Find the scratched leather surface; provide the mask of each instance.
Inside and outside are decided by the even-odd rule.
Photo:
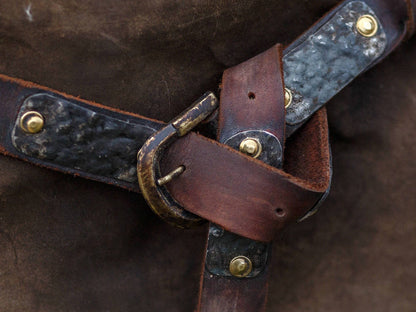
[[[25,79],[111,106],[167,121],[208,89],[215,89],[223,70],[263,51],[278,41],[287,44],[335,4],[336,0],[314,1],[303,0],[209,1],[120,1],[42,0],[38,1],[2,0],[0,4],[0,72]],[[416,304],[416,248],[415,144],[416,92],[416,40],[402,46],[385,61],[356,81],[333,100],[328,107],[334,158],[334,176],[332,193],[318,215],[285,231],[275,245],[268,311],[413,311]],[[204,242],[205,227],[184,231],[167,226],[150,212],[141,196],[109,186],[53,172],[2,156],[0,160],[0,311],[192,311],[195,306]]]

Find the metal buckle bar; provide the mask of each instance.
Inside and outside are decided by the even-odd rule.
[[[159,161],[164,150],[177,139],[185,135],[201,122],[214,112],[218,106],[218,100],[212,92],[207,92],[187,110],[159,131],[149,137],[138,153],[137,171],[139,184],[143,195],[152,210],[163,219],[169,223],[183,228],[187,228],[193,225],[203,222],[198,216],[188,212],[178,203],[172,197],[164,185],[168,183],[174,178],[178,176],[184,172],[185,168],[181,166],[165,176],[161,177],[159,165]]]

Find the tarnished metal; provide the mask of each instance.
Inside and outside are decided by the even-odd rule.
[[[156,183],[160,186],[162,186],[170,182],[176,177],[177,177],[182,174],[185,170],[185,167],[182,165],[177,168],[163,177],[158,179]]]
[[[244,256],[238,256],[231,260],[229,267],[229,271],[233,276],[241,278],[245,277],[249,275],[252,269],[252,264],[250,259]]]
[[[233,275],[230,271],[230,263],[235,257],[244,256],[251,260],[252,266],[252,270],[244,277],[251,278],[255,277],[263,271],[267,263],[268,257],[269,244],[251,240],[230,232],[226,231],[219,226],[211,223],[209,230],[209,235],[205,267],[211,274],[228,277],[232,277]]]
[[[100,108],[86,107],[82,103],[45,93],[37,93],[26,98],[22,105],[11,135],[12,144],[20,152],[30,157],[40,159],[53,165],[63,166],[72,170],[81,170],[90,174],[110,178],[137,185],[136,158],[138,148],[143,145],[148,137],[160,129],[161,125],[144,119],[137,121],[117,112],[105,113],[100,112]],[[34,135],[30,132],[24,130],[26,122],[32,116],[38,118],[42,117],[45,121],[42,130]],[[36,126],[40,127],[40,122],[36,121]]]
[[[285,85],[292,92],[292,103],[287,109],[286,120],[287,124],[292,125],[291,133],[315,112],[325,104],[356,77],[363,72],[381,56],[387,47],[387,41],[386,34],[375,13],[364,1],[352,1],[347,3],[342,7],[321,27],[314,32],[307,35],[301,42],[297,41],[295,45],[289,46],[285,51],[283,62]],[[356,26],[358,20],[364,16],[370,16],[378,26],[374,33],[371,37],[361,35]],[[366,19],[361,24],[371,23]],[[362,27],[372,27],[367,25]]]
[[[242,143],[247,139],[258,141],[262,149],[258,151],[258,155],[255,153],[256,158],[272,166],[277,167],[279,166],[282,160],[283,155],[282,150],[282,146],[278,138],[269,132],[262,130],[250,130],[246,131],[243,131],[236,134],[227,139],[224,143],[237,150],[241,150],[240,148]]]
[[[212,114],[216,109],[218,105],[218,101],[213,93],[210,93],[204,97],[199,103],[203,103],[203,105],[199,105],[197,104],[191,107],[191,108],[170,123],[177,129],[177,131],[179,136],[183,136],[189,132],[200,123]]]
[[[248,137],[250,138],[248,138],[244,139],[240,144],[239,148],[240,152],[244,153],[251,157],[256,158],[261,154],[262,150],[262,146],[260,142],[257,139]]]
[[[181,166],[166,176],[161,178],[159,163],[160,158],[165,148],[173,142],[190,131],[203,120],[216,110],[218,102],[214,94],[209,91],[180,116],[153,135],[146,141],[138,153],[137,158],[137,174],[140,187],[143,195],[152,210],[163,219],[169,223],[179,227],[186,228],[199,223],[203,221],[197,216],[188,212],[178,203],[171,197],[168,191],[163,185],[169,182],[173,177],[178,175],[186,169]]]

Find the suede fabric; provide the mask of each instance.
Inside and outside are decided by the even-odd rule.
[[[216,91],[223,70],[256,55],[279,42],[287,45],[336,4],[335,0],[182,1],[48,0],[1,0],[0,5],[0,72],[34,82],[116,108],[167,121],[175,116],[207,90]],[[416,304],[416,196],[414,190],[416,171],[415,164],[416,74],[416,39],[403,45],[379,65],[356,80],[328,104],[334,167],[332,194],[316,216],[283,232],[274,246],[267,311],[413,311]],[[64,311],[124,311],[193,311],[196,305],[206,226],[185,231],[171,227],[153,215],[140,195],[99,183],[50,171],[0,155],[0,311]]]

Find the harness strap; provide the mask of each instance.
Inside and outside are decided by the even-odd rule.
[[[318,116],[316,122],[320,131],[310,133],[317,157],[305,157],[303,166],[307,169],[307,175],[303,176],[304,169],[295,169],[288,173],[266,165],[260,161],[241,154],[226,146],[197,134],[193,133],[179,139],[168,148],[161,164],[162,175],[166,174],[183,164],[187,169],[175,182],[168,185],[169,190],[174,198],[184,206],[188,211],[222,226],[228,230],[249,238],[261,241],[271,241],[278,230],[301,217],[317,202],[327,188],[329,179],[329,165],[328,142],[326,131],[326,118]],[[0,117],[0,152],[44,167],[111,184],[139,192],[136,174],[136,154],[147,137],[163,126],[162,122],[152,120],[139,116],[106,108],[101,105],[81,100],[23,81],[1,76],[0,82],[1,105],[3,113]],[[37,133],[26,133],[21,127],[22,117],[33,110],[44,117],[44,127]],[[316,176],[310,172],[311,166],[317,166],[325,168],[323,172]],[[286,215],[281,217],[276,214],[276,208],[285,209]],[[281,207],[276,207],[276,202],[280,203]],[[250,198],[247,194],[254,194]],[[262,205],[257,204],[260,199]],[[221,207],[216,204],[222,202]]]
[[[118,112],[93,103],[80,100],[28,83],[2,76],[0,89],[2,93],[1,105],[4,113],[1,117],[1,152],[47,167],[109,183],[139,192],[136,176],[135,155],[148,136],[163,127],[163,123],[123,112]],[[304,123],[309,115],[303,113],[317,110],[358,74],[382,59],[400,43],[406,32],[405,24],[412,19],[413,2],[386,0],[344,1],[285,50],[283,59],[286,85],[291,88],[294,103],[288,108],[286,119],[288,126],[287,136]],[[194,157],[210,156],[217,160],[215,175],[230,172],[230,178],[238,179],[244,174],[263,183],[256,184],[260,189],[280,189],[268,198],[261,209],[250,211],[256,199],[241,201],[248,190],[260,195],[262,191],[248,183],[244,191],[232,190],[228,184],[221,185],[216,176],[195,176],[194,183],[205,177],[211,186],[197,188],[193,185],[187,185],[191,164],[186,172],[170,186],[172,195],[193,213],[219,224],[239,234],[257,240],[268,241],[273,238],[275,231],[305,212],[301,208],[306,203],[313,204],[325,189],[325,182],[315,180],[312,184],[297,176],[297,172],[291,175],[275,169],[271,169],[257,161],[233,152],[220,145],[196,135],[190,135],[173,144],[171,150],[180,145],[189,144],[185,148],[192,147],[211,154],[202,155],[193,150]],[[364,14],[373,15],[379,26],[376,49],[367,49],[372,40],[367,40],[356,33],[355,19]],[[28,134],[19,127],[20,118],[33,108],[41,110],[47,119],[43,130],[35,134]],[[219,211],[211,207],[212,202],[204,196],[214,184],[223,196],[222,200],[229,202]],[[347,60],[338,66],[337,59],[332,60],[330,75],[319,70],[328,57],[339,52]],[[352,30],[356,39],[350,50],[363,49],[354,54],[343,50],[343,31],[350,35]],[[277,218],[271,204],[283,197],[282,208],[290,211],[285,218]],[[325,42],[326,30],[338,27],[341,34],[333,46]],[[192,188],[194,194],[203,189],[202,196],[194,197],[176,189],[182,187]],[[206,168],[215,168],[207,161],[193,159],[192,163]],[[344,65],[360,54],[371,57],[360,59],[349,67]],[[315,139],[317,147],[326,139],[318,133]],[[345,29],[339,21],[354,17]],[[176,156],[187,161],[183,151],[175,151]],[[319,54],[311,53],[324,45]],[[345,73],[345,68],[359,70]],[[168,163],[162,167],[173,170]],[[172,157],[168,159],[171,164],[176,160]],[[226,160],[222,166],[220,155]],[[318,64],[314,68],[306,64]],[[343,82],[334,86],[333,82]],[[231,163],[238,164],[233,169]],[[299,70],[306,67],[307,71]]]
[[[415,32],[415,0],[346,0],[334,9],[286,49],[282,60],[286,86],[290,87],[290,92],[293,102],[286,112],[287,136],[299,128],[298,133],[289,139],[285,148],[285,160],[282,170],[264,163],[269,159],[256,159],[238,152],[232,148],[194,133],[179,138],[165,149],[160,164],[160,175],[168,175],[181,167],[181,173],[174,182],[161,187],[189,212],[208,220],[220,227],[218,234],[225,230],[258,242],[269,242],[284,226],[302,217],[318,202],[329,187],[331,174],[326,115],[325,109],[319,109],[355,77],[385,57],[406,37]],[[0,152],[45,167],[111,184],[134,191],[139,191],[136,176],[136,153],[149,137],[156,132],[175,126],[174,122],[166,126],[163,122],[116,110],[94,103],[82,100],[30,83],[0,75]],[[206,287],[201,296],[201,311],[234,311],[236,306],[247,311],[260,311],[265,306],[267,267],[252,279],[241,280],[203,274],[207,278],[202,282]],[[240,118],[244,111],[235,110],[236,106],[220,118],[220,141],[234,136],[254,125]],[[268,116],[250,107],[249,113],[259,118],[254,130],[267,130],[280,140],[283,153],[284,125],[279,114],[270,119],[279,123],[268,125]],[[233,100],[233,92],[244,89],[230,89],[226,78],[232,69],[225,74],[223,99],[225,111]],[[275,90],[269,90],[268,102],[274,98],[281,104],[283,95],[283,83]],[[258,94],[247,88],[242,103],[254,101]],[[231,292],[228,287],[234,287],[237,294],[250,294],[235,301],[229,301]],[[330,71],[321,70],[330,61]],[[271,105],[270,109],[282,110]],[[265,85],[273,81],[264,81]]]
[[[285,134],[285,94],[283,78],[281,45],[276,45],[265,52],[241,64],[229,69],[224,72],[222,81],[221,100],[219,111],[218,140],[257,159],[272,166],[280,168],[283,162]],[[268,283],[268,266],[271,243],[267,244],[244,238],[226,231],[211,223],[209,227],[200,292],[199,311],[204,312],[217,311],[216,307],[221,306],[223,311],[230,311],[235,310],[243,312],[255,311],[260,312],[264,310],[267,295]],[[276,215],[286,214],[284,210],[276,209]],[[247,198],[254,195],[247,193]],[[242,182],[234,181],[237,185]],[[243,266],[240,270],[239,265]]]

